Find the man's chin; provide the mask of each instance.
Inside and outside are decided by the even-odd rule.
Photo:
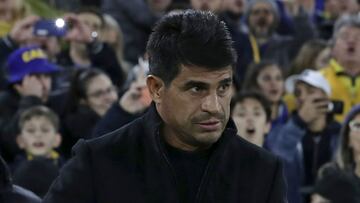
[[[217,142],[221,136],[221,132],[215,131],[213,132],[202,132],[201,135],[198,135],[197,142],[199,142],[199,144],[207,145],[211,145]]]

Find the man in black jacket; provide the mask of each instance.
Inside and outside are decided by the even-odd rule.
[[[147,79],[147,83],[153,103],[147,113],[142,117],[108,135],[89,141],[81,141],[74,147],[75,155],[64,168],[44,199],[45,203],[65,202],[69,203],[112,202],[184,202],[212,202],[281,203],[286,202],[281,162],[277,158],[237,136],[234,124],[229,118],[233,69],[236,56],[232,47],[232,41],[223,22],[209,12],[187,11],[182,13],[172,14],[163,18],[154,29],[147,46],[150,62],[150,74]]]

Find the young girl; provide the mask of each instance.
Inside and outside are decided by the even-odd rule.
[[[271,110],[271,129],[269,133],[266,138],[265,142],[264,147],[267,148],[272,144],[274,136],[283,124],[285,124],[288,118],[288,111],[286,106],[282,100],[282,97],[284,93],[284,80],[282,71],[278,64],[268,61],[263,61],[257,64],[252,64],[249,68],[245,78],[243,90],[248,91],[257,91],[264,95],[266,99],[270,102]]]

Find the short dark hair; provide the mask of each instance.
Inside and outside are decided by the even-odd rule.
[[[20,114],[19,123],[19,128],[20,132],[26,122],[35,117],[44,117],[48,119],[55,129],[57,132],[59,129],[59,118],[57,114],[46,106],[35,106],[28,109],[27,109]]]
[[[187,11],[169,14],[161,19],[154,28],[147,45],[147,52],[149,56],[150,74],[157,76],[163,80],[165,85],[169,85],[179,72],[181,65],[191,65],[203,67],[210,69],[217,70],[230,65],[235,68],[236,58],[236,53],[233,47],[233,42],[224,22],[220,21],[213,13],[203,11],[185,10]]]
[[[243,91],[245,92],[240,92],[235,95],[232,99],[231,104],[231,114],[232,114],[234,109],[237,104],[241,103],[246,99],[253,99],[258,101],[261,105],[265,112],[266,116],[266,121],[269,122],[271,121],[271,110],[270,103],[260,92],[254,91]]]
[[[96,7],[92,6],[85,6],[87,7],[82,7],[76,10],[76,12],[75,12],[77,15],[87,13],[92,14],[96,16],[100,19],[101,23],[101,25],[102,29],[105,25],[105,20],[103,15],[100,10]]]

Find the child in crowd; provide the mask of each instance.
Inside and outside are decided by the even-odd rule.
[[[254,92],[249,92],[247,93],[241,93],[235,96],[232,101],[231,108],[231,114],[234,121],[236,125],[239,135],[250,142],[257,145],[261,147],[263,146],[266,134],[268,133],[271,127],[271,114],[270,105],[268,101],[261,94]]]
[[[288,109],[282,98],[284,94],[285,90],[284,82],[284,76],[281,67],[276,63],[272,61],[264,60],[259,63],[255,63],[250,66],[246,75],[243,88],[241,88],[245,91],[258,91],[269,101],[271,110],[271,127],[270,131],[266,137],[264,145],[265,148],[270,149],[275,144],[277,135],[281,129],[283,125],[287,122],[289,116],[288,113]]]
[[[61,98],[62,94],[56,95],[52,95],[52,76],[61,70],[57,65],[50,62],[47,58],[47,54],[40,48],[35,46],[29,47],[22,47],[13,52],[7,59],[7,65],[4,69],[4,73],[6,74],[6,80],[8,87],[6,90],[0,92],[0,150],[3,157],[8,163],[12,163],[17,154],[20,152],[16,142],[16,138],[18,127],[18,118],[21,113],[30,107],[40,105],[45,105],[57,112],[61,111],[63,103]]]
[[[14,183],[32,191],[41,197],[45,195],[51,183],[55,179],[62,164],[61,157],[55,150],[61,144],[61,137],[58,131],[59,129],[59,117],[51,110],[44,106],[36,106],[30,108],[22,113],[19,120],[19,134],[16,139],[17,143],[22,150],[26,153],[18,156],[14,165],[14,171],[13,175]]]

